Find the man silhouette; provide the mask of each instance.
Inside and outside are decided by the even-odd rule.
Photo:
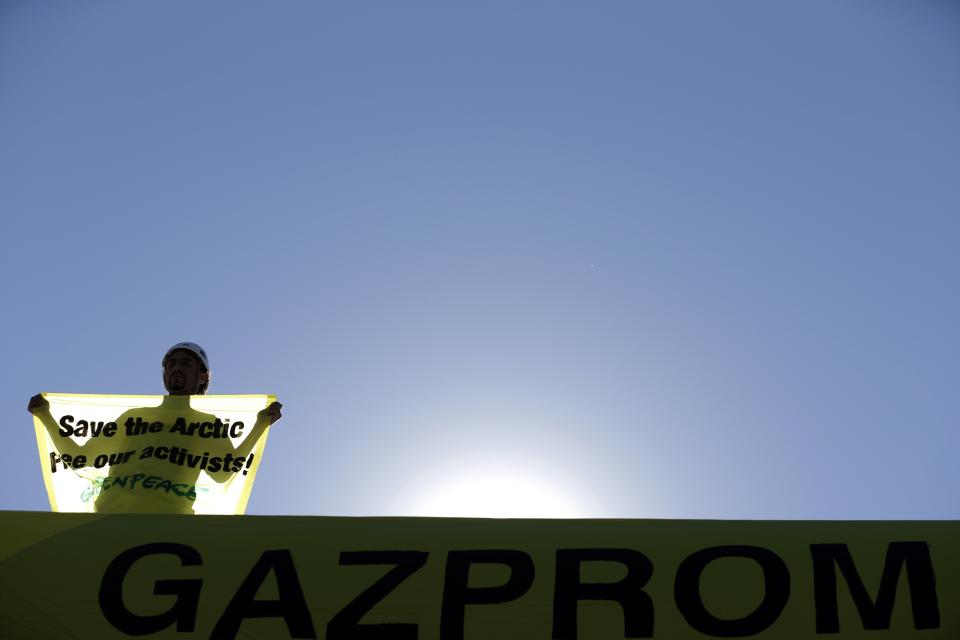
[[[197,485],[202,472],[218,483],[226,482],[238,472],[265,429],[281,418],[281,404],[275,401],[257,415],[257,420],[237,447],[229,436],[239,437],[236,427],[232,432],[213,415],[200,412],[191,407],[190,395],[205,395],[210,379],[209,360],[205,351],[195,343],[181,342],[168,349],[162,361],[164,385],[168,393],[159,406],[128,410],[115,420],[119,437],[111,438],[111,446],[119,451],[110,459],[109,475],[95,486],[95,512],[140,512],[193,513],[197,498]],[[59,432],[59,426],[50,412],[48,401],[38,393],[29,402],[27,410],[38,418],[58,444],[59,453],[75,457],[83,454],[85,447]],[[162,441],[158,443],[143,416],[161,414],[175,416],[183,428],[176,431],[168,424],[161,435]],[[197,445],[194,435],[199,432],[213,437],[220,456],[201,455],[188,447]],[[131,450],[124,457],[122,449]]]

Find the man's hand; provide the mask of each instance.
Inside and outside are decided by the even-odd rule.
[[[28,404],[28,411],[32,414],[37,411],[41,411],[49,407],[49,403],[41,394],[37,394],[31,398]]]
[[[271,425],[277,421],[282,417],[281,408],[282,410],[282,404],[275,401],[259,413],[268,417]]]

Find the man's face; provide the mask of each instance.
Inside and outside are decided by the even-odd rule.
[[[192,352],[185,350],[176,350],[167,357],[164,365],[163,374],[164,385],[169,395],[192,395],[198,393],[199,387],[207,381],[208,375],[202,368],[197,357]]]

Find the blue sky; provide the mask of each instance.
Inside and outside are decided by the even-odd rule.
[[[169,344],[188,339],[205,345],[213,365],[212,393],[275,393],[285,403],[284,419],[274,427],[248,513],[332,515],[487,514],[497,504],[513,515],[718,518],[960,518],[958,447],[960,216],[960,9],[949,2],[813,2],[527,3],[248,3],[2,2],[0,8],[0,204],[5,227],[3,332],[7,367],[0,396],[7,427],[0,504],[5,509],[47,509],[26,402],[36,392],[161,393],[160,358]]]

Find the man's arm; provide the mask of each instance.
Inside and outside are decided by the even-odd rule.
[[[52,440],[58,452],[62,454],[64,453],[74,456],[81,454],[83,450],[83,446],[78,444],[71,438],[61,436],[59,432],[59,426],[51,414],[49,401],[44,398],[42,394],[37,394],[30,399],[27,410],[43,424]]]
[[[32,414],[39,410],[45,410],[49,414],[49,402],[44,398],[42,394],[37,394],[31,398],[28,404],[28,411]]]
[[[283,405],[279,402],[275,401],[263,410],[257,415],[264,414],[270,420],[269,425],[271,425],[279,420],[282,416],[281,410]]]
[[[256,422],[248,435],[235,450],[235,455],[247,456],[260,438],[266,429],[282,417],[282,404],[275,401],[258,413]]]
[[[275,401],[257,414],[257,421],[251,428],[247,436],[231,453],[234,457],[242,456],[244,457],[248,456],[266,429],[282,417],[282,404]],[[213,473],[209,475],[218,483],[222,483],[233,477],[232,473],[228,474],[226,468],[220,473]]]

